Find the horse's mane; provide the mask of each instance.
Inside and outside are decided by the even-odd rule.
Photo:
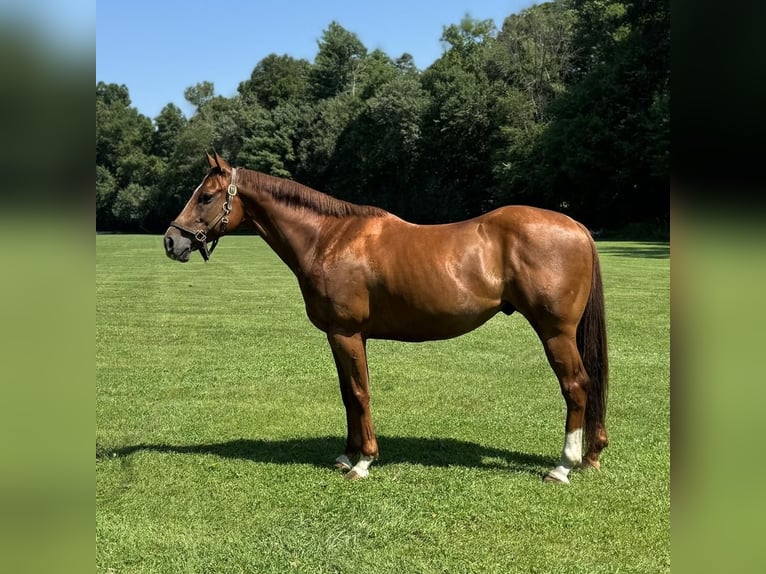
[[[307,209],[321,215],[336,217],[358,216],[365,217],[381,217],[387,215],[386,211],[377,207],[355,204],[338,199],[291,180],[276,177],[250,170],[242,169],[237,171],[243,183],[266,190],[278,201],[288,206]]]

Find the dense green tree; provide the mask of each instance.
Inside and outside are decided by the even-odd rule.
[[[203,82],[186,90],[186,94],[191,90],[198,95],[200,86],[204,86],[205,96],[197,100],[199,105],[178,139],[178,157],[174,159],[185,165],[199,165],[205,150],[214,149],[224,157],[236,158],[248,133],[256,120],[252,111],[260,107],[256,104],[248,104],[239,97],[229,98],[213,95],[211,82]]]
[[[358,116],[362,108],[362,101],[347,93],[318,101],[309,108],[303,110],[299,128],[300,138],[296,145],[295,149],[298,166],[296,177],[300,174],[300,179],[307,184],[345,199],[351,197],[342,186],[337,187],[342,178],[337,178],[337,157],[339,140],[346,129]]]
[[[447,57],[452,60],[457,60],[464,69],[477,69],[483,67],[484,48],[494,39],[496,31],[495,23],[490,19],[479,21],[466,15],[459,24],[444,26],[441,40],[448,48]]]
[[[419,74],[419,71],[415,63],[412,55],[406,52],[396,59],[395,65],[400,72],[415,76]]]
[[[179,210],[184,204],[193,189],[198,185],[206,165],[204,152],[213,149],[214,133],[213,127],[201,117],[194,115],[179,134],[174,152],[168,162],[167,171],[168,176],[163,182],[165,200],[168,205]]]
[[[119,190],[115,178],[106,166],[96,165],[96,227],[103,230],[114,229],[118,222],[112,211],[113,206]]]
[[[150,149],[153,129],[151,121],[132,107],[127,86],[99,82],[96,87],[96,164],[106,167],[115,175],[123,157],[135,150],[139,150],[144,153],[149,153]],[[128,184],[123,179],[119,184]]]
[[[155,129],[152,140],[152,153],[157,156],[166,160],[171,157],[175,149],[179,135],[185,126],[187,121],[182,111],[178,107],[169,102],[161,111],[154,121]]]
[[[557,206],[595,226],[613,227],[631,222],[653,220],[666,225],[669,212],[669,85],[670,81],[669,6],[667,0],[645,0],[635,3],[600,0],[578,0],[573,2],[578,11],[574,42],[584,54],[576,80],[565,94],[552,105],[554,119],[536,151]]]
[[[630,6],[634,5],[638,10],[643,10],[645,6],[639,6],[644,0],[637,2],[630,0],[567,0],[566,3],[576,12],[577,28],[573,43],[575,50],[575,70],[581,76],[587,75],[591,70],[613,59],[613,52],[630,33],[630,24],[627,17]]]
[[[309,75],[312,67],[308,61],[301,59],[295,59],[287,55],[271,54],[258,63],[251,74],[250,79],[239,84],[238,91],[245,102],[257,104],[270,110],[287,103],[299,104],[308,98],[310,91]]]
[[[316,99],[330,98],[341,94],[348,93],[355,95],[363,68],[367,50],[355,34],[345,29],[334,20],[323,33],[318,45],[319,49],[310,72],[310,78],[313,94]]]
[[[236,156],[238,163],[275,176],[291,178],[295,162],[294,138],[295,128],[295,120],[292,116],[296,109],[294,105],[284,104],[270,111],[257,106],[250,110],[251,122],[239,154]]]
[[[363,100],[366,100],[375,96],[379,89],[389,83],[400,73],[394,62],[384,53],[380,50],[375,50],[364,57],[360,65],[359,76],[357,80],[357,84],[353,93]]]
[[[96,87],[96,157],[97,181],[96,225],[99,230],[115,226],[122,227],[122,217],[114,212],[114,205],[121,193],[132,183],[147,185],[154,183],[161,172],[151,150],[153,127],[151,121],[132,107],[127,87],[99,82]]]
[[[206,122],[213,128],[213,147],[225,157],[236,158],[241,148],[244,136],[250,129],[250,124],[253,120],[249,114],[249,109],[243,106],[239,98],[228,98],[217,96],[207,102],[200,111],[201,120]]]
[[[152,192],[149,188],[136,183],[131,183],[126,187],[119,190],[112,207],[112,212],[116,219],[121,222],[122,226],[130,230],[135,230],[148,231],[145,226],[145,222],[151,210]]]
[[[458,220],[475,215],[493,206],[495,193],[491,162],[491,146],[496,127],[493,118],[494,97],[492,83],[487,73],[485,63],[493,41],[491,22],[465,18],[459,26],[453,25],[445,28],[442,40],[451,47],[422,75],[422,83],[431,100],[423,115],[423,142],[419,167],[422,187],[419,191],[417,212],[424,221]]]
[[[394,76],[385,75],[386,81],[374,88],[375,95],[361,102],[357,115],[348,122],[338,139],[336,149],[331,162],[334,188],[342,190],[344,197],[355,202],[372,204],[386,208],[406,217],[413,216],[411,196],[413,186],[417,185],[414,171],[418,161],[421,138],[421,117],[428,103],[428,96],[421,87],[417,76],[392,68]]]
[[[209,101],[215,97],[214,83],[208,81],[204,81],[188,87],[184,90],[184,98],[197,109],[197,111],[201,110]]]
[[[488,62],[493,78],[520,93],[529,103],[532,113],[531,120],[541,124],[549,120],[548,107],[551,101],[564,92],[573,70],[574,49],[572,41],[575,12],[563,1],[538,5],[506,18],[489,55]]]
[[[538,159],[533,152],[551,122],[550,104],[565,92],[573,71],[574,50],[572,43],[575,14],[564,1],[538,5],[506,18],[488,59],[489,74],[498,84],[496,110],[499,136],[493,147],[493,169],[503,202],[528,203],[551,207],[554,201],[543,177],[539,172]]]

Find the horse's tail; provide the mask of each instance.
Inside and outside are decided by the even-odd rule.
[[[584,425],[584,434],[586,453],[593,453],[597,457],[602,448],[606,447],[608,442],[605,427],[605,420],[607,403],[608,377],[607,338],[605,320],[604,297],[599,258],[595,245],[591,239],[593,255],[592,284],[588,302],[577,328],[576,341],[586,372],[589,376]]]

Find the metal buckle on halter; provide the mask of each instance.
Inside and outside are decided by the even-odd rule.
[[[203,244],[207,242],[206,234],[204,231],[200,230],[196,232],[194,236],[196,240],[200,243],[204,243]]]
[[[236,195],[237,193],[237,187],[235,183],[231,183],[228,187],[227,191],[228,195],[232,197]]]

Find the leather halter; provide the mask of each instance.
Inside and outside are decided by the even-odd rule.
[[[192,243],[197,245],[200,253],[205,262],[207,262],[218,243],[220,237],[224,235],[228,222],[228,217],[232,209],[233,199],[237,194],[237,188],[236,184],[237,172],[237,168],[232,168],[231,181],[227,189],[227,196],[223,207],[223,211],[204,229],[195,230],[180,224],[174,220],[169,225],[176,228],[192,236]],[[214,239],[210,248],[208,248],[207,234],[215,228],[220,222],[220,228],[218,236]]]

